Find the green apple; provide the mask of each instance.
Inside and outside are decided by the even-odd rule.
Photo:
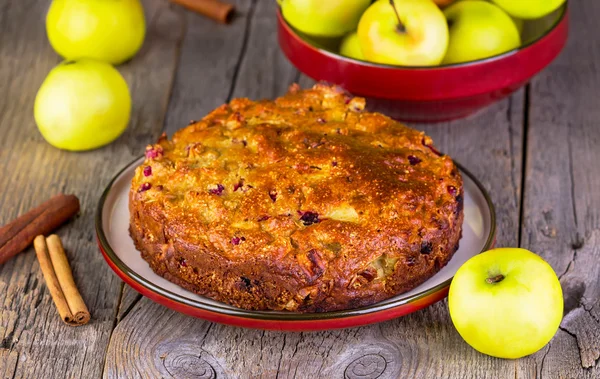
[[[523,31],[524,27],[524,21],[525,20],[510,16],[516,26],[519,33],[519,35],[521,35]]]
[[[561,286],[557,277],[550,265],[537,255],[524,249],[516,248],[499,248],[482,253],[468,260],[457,272],[451,283],[448,299],[450,314],[455,327],[466,342],[481,353],[501,358],[518,358],[534,353],[546,345],[556,333],[563,315],[563,299]]]
[[[66,150],[77,151],[93,149],[109,143],[116,139],[126,128],[130,117],[131,99],[127,84],[118,71],[108,63],[84,59],[77,61],[66,61],[52,69],[38,91],[34,106],[34,115],[36,123],[43,137],[53,146]]]
[[[347,35],[342,41],[340,47],[340,54],[348,57],[361,60],[365,59],[361,49],[358,34],[354,32]]]
[[[145,20],[142,6],[138,0],[53,0],[46,17],[46,30],[51,45],[58,54],[69,60],[87,58],[118,64],[132,58],[141,47],[145,36]]]
[[[371,2],[370,0],[277,0],[280,5],[282,14],[286,21],[301,32],[314,36],[333,37],[340,37],[351,31],[355,30],[361,16]]]
[[[444,10],[449,26],[449,45],[443,64],[449,64],[465,62],[491,57],[519,47],[521,43],[520,33],[513,19],[501,9],[495,5],[482,0],[464,0],[453,4]]]
[[[365,12],[361,18],[358,27],[358,35],[362,52],[367,60],[379,63],[408,66],[431,66],[438,65],[444,57],[448,43],[448,29],[446,21],[442,12],[432,0],[396,0],[393,5],[388,1],[381,0],[372,4]]]
[[[495,0],[491,0],[495,3],[506,11],[506,12],[515,17],[525,19],[533,19],[540,18],[547,15],[560,7],[566,0]]]
[[[443,8],[443,7],[447,6],[451,3],[455,1],[456,0],[433,0],[438,6]]]

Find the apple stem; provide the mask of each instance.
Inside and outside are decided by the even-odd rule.
[[[501,274],[496,276],[487,278],[486,281],[489,284],[493,284],[501,282],[505,277]]]
[[[400,33],[404,33],[406,32],[406,28],[404,24],[402,22],[400,18],[397,10],[395,6],[395,1],[393,0],[389,0],[390,5],[393,7],[395,15],[396,15],[398,23],[397,27],[397,31]]]

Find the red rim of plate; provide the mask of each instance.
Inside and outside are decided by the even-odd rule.
[[[115,181],[128,169],[138,161],[141,157],[128,164],[116,174],[104,191],[99,201],[95,217],[96,230],[99,248],[104,258],[113,271],[126,283],[143,295],[158,303],[185,314],[215,322],[251,328],[296,331],[323,330],[359,326],[389,320],[419,310],[444,298],[447,294],[452,277],[436,286],[403,299],[388,299],[372,305],[355,309],[318,313],[292,313],[261,311],[252,311],[239,308],[232,308],[225,304],[221,306],[190,299],[170,291],[139,275],[122,261],[111,247],[104,232],[102,214],[105,203]],[[489,195],[480,182],[462,166],[455,162],[463,174],[471,179],[484,197],[490,212],[490,231],[482,252],[491,249],[495,242],[496,225],[495,210]]]

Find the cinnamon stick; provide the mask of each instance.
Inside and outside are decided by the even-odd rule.
[[[216,21],[223,23],[229,23],[233,15],[235,9],[233,5],[219,0],[170,0],[173,2],[193,11],[204,15]]]
[[[63,321],[68,324],[71,325],[73,321],[73,316],[60,286],[51,262],[48,249],[44,235],[38,235],[34,241],[34,246],[40,267],[45,281],[60,316]]]
[[[4,263],[15,255],[24,250],[31,244],[37,235],[44,235],[49,233],[74,216],[80,209],[79,201],[76,196],[72,195],[59,194],[35,208],[26,213],[10,223],[0,228],[0,264]]]
[[[70,266],[61,241],[57,235],[50,235],[46,240],[52,264],[55,272],[72,314],[75,322],[79,324],[84,324],[88,322],[90,318],[90,314],[75,284]]]
[[[71,269],[61,242],[58,236],[52,235],[45,239],[43,235],[38,235],[34,241],[34,246],[43,275],[52,298],[56,306],[61,319],[67,324],[73,326],[78,326],[86,324],[90,319],[90,314],[74,282]]]

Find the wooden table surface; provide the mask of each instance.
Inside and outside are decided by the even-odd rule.
[[[488,189],[497,208],[499,246],[521,246],[537,252],[547,260],[559,275],[565,293],[565,317],[555,338],[537,354],[518,360],[501,360],[482,355],[464,343],[452,325],[445,301],[400,319],[360,328],[312,333],[283,333],[235,328],[184,316],[143,298],[119,280],[104,261],[96,246],[93,217],[98,199],[112,176],[165,130],[170,133],[234,97],[272,98],[283,94],[290,83],[312,84],[284,58],[276,43],[274,0],[236,0],[238,15],[230,26],[220,25],[162,0],[144,0],[148,27],[145,45],[133,61],[118,67],[130,86],[133,98],[133,113],[127,132],[113,144],[91,152],[73,153],[57,150],[44,142],[33,121],[33,103],[37,90],[50,69],[61,61],[47,42],[44,23],[48,1],[0,1],[0,224],[5,223],[58,192],[75,193],[82,202],[81,215],[60,230],[79,287],[94,319],[87,325],[76,328],[65,326],[58,317],[32,249],[0,266],[0,375],[5,378],[121,377],[126,378],[212,378],[216,377],[239,378],[600,378],[600,43],[600,2],[594,0],[571,1],[572,32],[566,49],[556,62],[515,95],[466,120],[432,125],[415,125],[432,135],[438,146],[472,171]]]

